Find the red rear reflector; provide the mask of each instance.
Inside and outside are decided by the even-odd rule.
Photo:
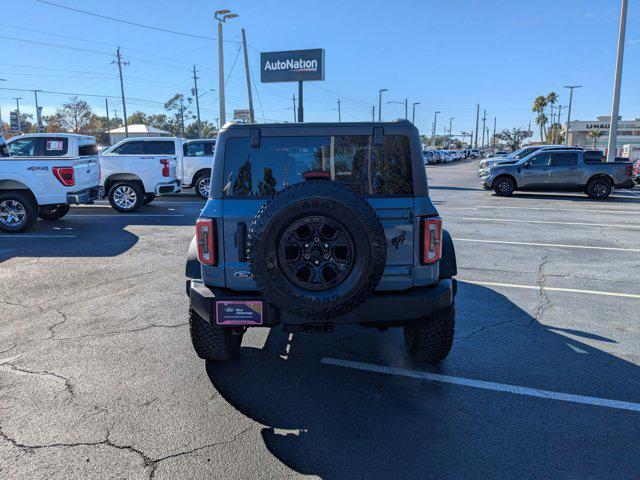
[[[75,185],[74,167],[53,167],[52,171],[55,177],[65,186],[69,187]]]
[[[168,177],[170,176],[169,165],[169,160],[167,159],[161,159],[160,162],[163,166],[162,171],[162,176],[164,177]]]
[[[331,175],[330,172],[326,171],[305,171],[302,176],[305,180],[322,179],[331,179]]]
[[[442,244],[442,219],[439,217],[425,217],[421,219],[421,226],[422,244],[421,259],[423,264],[431,264],[436,262],[441,258]]]
[[[196,225],[196,236],[198,251],[198,258],[201,263],[206,265],[217,266],[217,245],[216,224],[214,219],[198,218]]]

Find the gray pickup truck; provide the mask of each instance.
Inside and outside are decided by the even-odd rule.
[[[445,359],[452,345],[455,321],[456,265],[453,242],[430,198],[418,131],[409,121],[383,123],[328,123],[239,125],[228,124],[220,131],[213,159],[210,196],[196,223],[196,235],[190,247],[186,269],[192,343],[198,355],[208,360],[227,360],[238,354],[242,337],[247,328],[281,326],[290,332],[331,332],[335,326],[355,324],[382,329],[402,326],[409,355],[418,361],[435,362]]]
[[[598,158],[586,157],[583,149],[569,148],[563,149],[544,150],[533,153],[523,158],[490,166],[478,172],[484,189],[494,190],[497,195],[508,196],[517,190],[526,191],[581,191],[595,199],[605,199],[610,195],[613,188],[630,188],[634,186],[631,162],[617,162],[607,163]]]

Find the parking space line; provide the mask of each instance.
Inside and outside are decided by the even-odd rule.
[[[544,285],[544,291],[551,291],[586,294],[602,296],[622,297],[625,298],[640,299],[640,294],[636,294],[590,290],[555,287],[551,287]],[[458,279],[459,281],[481,286],[489,286],[511,288],[536,290],[540,290],[540,285],[527,285],[492,282],[483,282],[465,279]]]
[[[26,238],[77,238],[77,235],[50,235],[28,234],[11,234],[9,235],[0,235],[0,239],[5,239]]]
[[[593,213],[609,213],[632,214],[637,214],[639,210],[619,210],[597,209],[562,208],[542,207],[530,206],[532,207],[516,206],[501,206],[477,205],[473,207],[452,207],[449,209],[475,209],[479,210],[486,209],[504,209],[527,210],[539,210],[562,211]]]
[[[553,247],[560,248],[585,249],[630,252],[640,252],[640,249],[636,249],[616,247],[609,247],[589,246],[579,245],[557,244],[509,241],[489,240],[457,238],[453,238],[453,240],[463,242],[483,243],[492,244],[520,245],[529,246]]]
[[[640,403],[636,403],[597,397],[586,396],[519,386],[452,376],[379,365],[327,357],[323,357],[320,362],[324,364],[343,367],[390,375],[400,376],[481,389],[552,400],[603,407],[607,408],[640,412]]]
[[[531,220],[502,219],[496,218],[472,217],[462,217],[450,216],[446,218],[458,219],[471,221],[490,222],[522,223],[543,224],[570,225],[601,227],[620,228],[631,229],[640,229],[640,225],[609,224],[605,224],[584,222],[571,222],[553,221]]]

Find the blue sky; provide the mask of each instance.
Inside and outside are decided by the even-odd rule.
[[[229,76],[227,87],[227,111],[248,106],[241,53],[233,69],[241,27],[246,28],[253,73],[259,83],[259,51],[313,48],[326,49],[326,81],[305,84],[305,120],[337,121],[336,101],[340,95],[343,121],[369,119],[371,106],[377,103],[377,89],[388,88],[386,100],[418,102],[416,123],[422,132],[430,133],[434,110],[440,110],[438,132],[454,116],[453,133],[474,128],[476,102],[486,109],[490,125],[496,115],[499,128],[525,127],[533,117],[530,106],[535,96],[554,90],[561,95],[560,104],[569,102],[563,84],[583,84],[574,97],[574,119],[589,119],[610,113],[620,0],[574,0],[508,1],[489,0],[355,1],[245,0],[241,1],[95,0],[50,0],[55,3],[136,22],[207,37],[216,37],[213,11],[227,7],[240,15],[225,26],[225,74]],[[117,44],[130,64],[124,71],[126,93],[128,113],[138,110],[156,114],[175,92],[190,93],[192,64],[197,64],[200,89],[217,88],[217,45],[214,41],[159,32],[81,14],[32,0],[22,0],[6,4],[1,22],[0,51],[0,87],[119,96],[117,68],[110,63]],[[623,118],[640,118],[640,0],[630,0],[621,106]],[[296,84],[257,84],[259,98],[254,99],[258,116],[276,120],[291,120],[291,95],[298,92]],[[10,97],[22,96],[21,111],[34,113],[33,93],[0,90],[0,102],[5,122],[15,103]],[[218,116],[217,91],[202,97],[202,117],[210,120]],[[69,96],[42,93],[39,100],[48,115]],[[392,104],[382,107],[385,120],[404,116],[404,106]],[[85,96],[99,114],[104,114],[104,99]],[[121,102],[110,98],[110,108],[122,116]],[[24,29],[75,37],[63,38]]]

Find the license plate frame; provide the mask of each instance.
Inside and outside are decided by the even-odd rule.
[[[233,300],[216,300],[214,305],[215,311],[215,323],[219,326],[261,326],[265,324],[266,306],[264,300],[250,299],[235,299]]]

